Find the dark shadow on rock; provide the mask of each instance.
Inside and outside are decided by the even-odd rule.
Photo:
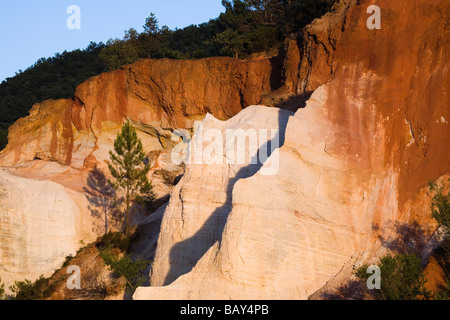
[[[309,91],[304,93],[296,95],[291,95],[286,98],[281,97],[278,100],[274,105],[276,107],[294,112],[305,107],[307,102],[310,98],[313,92]]]
[[[284,85],[285,81],[284,68],[284,64],[286,56],[286,51],[284,47],[284,45],[279,51],[277,55],[269,59],[271,66],[270,83],[271,91],[275,91],[282,87]]]
[[[83,188],[89,203],[88,208],[93,216],[98,218],[103,219],[105,227],[105,235],[109,230],[110,221],[116,221],[119,217],[119,212],[115,205],[114,195],[114,191],[109,184],[105,174],[97,168],[94,168],[89,174],[87,181],[87,186]]]
[[[227,219],[232,207],[232,191],[235,184],[238,180],[253,176],[263,165],[258,160],[256,164],[250,164],[242,168],[236,173],[235,177],[229,180],[226,189],[227,195],[226,202],[220,207],[215,210],[200,229],[191,237],[173,246],[170,253],[170,269],[164,281],[164,285],[168,285],[181,276],[191,271],[194,266],[213,244],[221,241],[223,232]],[[283,146],[285,139],[285,131],[288,120],[291,114],[280,111],[279,118],[279,136],[265,142],[258,151],[259,155],[265,148],[268,157],[277,148]],[[279,139],[278,146],[274,142],[275,139]]]
[[[310,298],[310,300],[372,300],[376,299],[374,292],[368,289],[364,282],[359,281],[355,280],[349,280],[349,281],[334,289],[330,291],[321,293],[317,296]]]
[[[157,242],[159,235],[161,227],[162,218],[163,214],[159,214],[160,210],[164,211],[167,205],[167,201],[157,210],[150,215],[156,215],[157,217],[148,223],[142,224],[136,227],[135,231],[132,236],[130,244],[128,250],[131,255],[131,258],[134,260],[141,258],[145,260],[150,261],[143,275],[142,282],[141,286],[150,286],[150,280],[151,268],[155,255],[157,246]]]
[[[164,196],[156,199],[147,203],[144,203],[145,208],[148,213],[145,215],[150,215],[154,212],[160,207],[165,204],[170,200],[170,194],[168,194]]]
[[[428,240],[427,231],[417,222],[408,223],[404,223],[394,222],[396,223],[391,223],[392,227],[395,231],[393,236],[389,238],[385,238],[381,233],[378,238],[380,241],[382,246],[390,250],[393,254],[408,253],[413,252],[419,255],[421,254],[427,244]],[[380,231],[380,227],[377,225],[375,225],[372,227],[374,231]]]
[[[436,259],[446,275],[450,275],[450,239],[444,239],[442,243],[434,250],[432,254],[434,257]]]

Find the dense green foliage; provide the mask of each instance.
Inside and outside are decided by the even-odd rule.
[[[10,289],[15,295],[15,300],[38,300],[41,296],[39,288],[40,287],[40,283],[41,281],[39,279],[35,282],[34,283],[27,279],[23,280],[25,281],[17,281],[12,285]]]
[[[121,257],[117,254],[110,248],[104,248],[99,251],[101,257],[104,261],[106,265],[108,265],[115,275],[119,277],[123,276],[125,278],[130,289],[133,291],[138,287],[142,285],[145,279],[146,275],[146,270],[151,262],[142,258],[132,259],[130,254],[124,252]]]
[[[254,53],[265,51],[278,47],[286,37],[300,38],[303,27],[326,12],[336,0],[222,0],[226,11],[217,18],[198,25],[193,25],[180,29],[171,30],[166,26],[159,27],[157,18],[152,14],[146,19],[142,34],[133,29],[126,31],[123,39],[109,39],[105,45],[92,43],[86,49],[63,53],[47,59],[42,58],[25,71],[20,71],[13,77],[6,79],[0,85],[0,151],[7,145],[7,130],[18,118],[26,116],[33,104],[48,99],[71,98],[77,85],[91,77],[106,71],[116,69],[142,58],[169,58],[173,59],[198,58],[223,55],[244,58]]]
[[[429,188],[433,195],[431,206],[431,210],[433,218],[437,221],[440,227],[442,227],[442,231],[444,234],[444,238],[449,239],[450,231],[450,186],[448,186],[443,182],[439,183],[435,182],[429,182]],[[447,189],[447,192],[444,191]],[[450,181],[450,179],[447,180]]]
[[[27,279],[23,281],[16,281],[10,288],[14,295],[8,298],[15,300],[42,300],[50,296],[51,292],[53,292],[56,282],[49,286],[49,279],[41,275],[35,282],[33,282]]]
[[[116,277],[125,277],[127,284],[127,289],[133,291],[139,286],[143,285],[147,275],[147,269],[151,262],[140,257],[133,259],[129,251],[129,247],[133,237],[133,235],[120,232],[109,232],[102,237],[96,244],[100,256]]]
[[[109,232],[103,236],[97,244],[97,248],[100,250],[103,248],[116,248],[120,250],[122,252],[127,252],[131,241],[132,236],[128,234],[129,235],[126,235],[120,232]]]
[[[450,249],[450,243],[447,238],[433,253],[439,264],[442,268],[444,272],[445,278],[445,283],[441,285],[436,294],[436,299],[442,300],[446,300],[450,298],[450,252],[449,247]]]
[[[160,28],[156,17],[152,14],[147,19],[144,26],[144,32],[139,34],[134,28],[125,32],[124,40],[110,39],[100,56],[111,70],[141,58],[198,58],[223,55],[244,58],[254,53],[266,51],[279,46],[286,37],[298,38],[303,28],[315,18],[324,14],[336,0],[222,0],[225,10],[218,18],[199,25],[192,25],[182,29],[169,30],[166,26]]]
[[[127,121],[114,142],[114,151],[109,152],[111,160],[108,164],[109,169],[113,179],[107,181],[115,191],[115,195],[116,199],[125,204],[125,232],[128,232],[132,201],[141,202],[146,201],[151,202],[154,198],[152,191],[152,185],[148,180],[147,175],[150,169],[150,164],[144,164],[144,160],[146,156],[144,152],[141,140],[137,137],[137,133],[129,121]]]
[[[429,189],[432,194],[431,209],[432,216],[437,222],[439,226],[439,231],[441,234],[443,240],[440,246],[435,250],[435,254],[446,276],[446,286],[441,290],[440,295],[443,297],[450,297],[450,185],[441,180],[441,183],[435,182],[429,182]],[[449,178],[446,182],[450,182]]]

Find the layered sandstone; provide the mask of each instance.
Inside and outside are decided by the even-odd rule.
[[[314,22],[309,29],[317,47],[306,55],[310,71],[326,70],[323,78],[330,81],[314,91],[306,106],[288,120],[285,144],[268,159],[279,157],[279,170],[276,175],[264,176],[258,174],[267,164],[251,177],[235,181],[229,193],[232,202],[220,216],[227,217],[220,237],[214,228],[209,228],[210,242],[215,241],[190,271],[182,275],[169,285],[159,287],[173,279],[165,266],[167,259],[180,270],[189,270],[194,263],[184,255],[176,255],[179,244],[164,238],[170,218],[179,217],[172,222],[183,226],[176,234],[188,234],[202,228],[204,218],[197,222],[196,217],[213,217],[214,212],[207,205],[209,197],[215,193],[204,184],[197,183],[195,188],[190,184],[202,176],[186,175],[172,194],[172,201],[190,206],[168,207],[165,213],[151,287],[137,289],[134,299],[305,299],[319,289],[353,263],[367,262],[389,250],[394,250],[414,232],[419,240],[403,242],[425,255],[429,252],[430,236],[436,227],[430,216],[427,182],[449,173],[450,151],[447,147],[450,134],[449,119],[450,59],[450,4],[444,0],[395,2],[386,0],[356,2],[344,0],[337,5],[332,13]],[[380,5],[382,12],[382,30],[368,30],[366,8],[372,4]],[[223,168],[216,168],[209,181],[224,181]],[[304,91],[317,86],[309,79],[299,87]],[[195,172],[195,163],[187,166],[187,172]],[[183,246],[186,255],[194,250]]]

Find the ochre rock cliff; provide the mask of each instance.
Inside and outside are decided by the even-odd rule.
[[[39,197],[24,191],[22,200],[15,203],[0,198],[0,206],[7,206],[9,212],[23,223],[21,228],[12,228],[6,224],[0,224],[0,234],[7,235],[7,241],[2,241],[0,277],[8,283],[26,278],[33,280],[42,273],[46,275],[57,267],[57,262],[79,249],[81,239],[86,243],[94,240],[108,230],[115,230],[120,227],[120,221],[105,221],[105,215],[112,211],[112,200],[106,191],[108,172],[105,161],[109,159],[108,151],[113,149],[113,142],[125,119],[130,119],[143,143],[144,149],[153,165],[150,176],[157,197],[164,201],[173,186],[174,179],[182,173],[182,167],[172,164],[170,151],[174,143],[170,138],[175,129],[192,129],[195,120],[202,119],[207,112],[222,120],[230,118],[249,105],[258,103],[264,95],[288,82],[295,81],[296,66],[291,67],[294,75],[283,82],[280,74],[285,71],[274,65],[269,56],[245,60],[220,57],[195,60],[157,60],[145,59],[120,69],[91,78],[78,86],[73,99],[50,100],[35,104],[27,117],[20,119],[9,129],[9,145],[0,154],[0,165],[8,171],[12,180],[29,179],[29,185],[39,189],[34,192],[43,196],[39,186],[47,180],[63,189],[45,188],[45,199],[55,199],[42,206],[38,201]],[[45,216],[51,213],[67,195],[73,201],[63,212],[73,220],[58,219],[49,221],[40,218],[32,211],[24,211],[21,202],[26,203],[28,208],[48,208],[39,213]],[[58,247],[48,254],[33,254],[28,258],[30,250],[43,250],[35,247],[48,242],[53,233],[58,237],[59,228],[68,237],[59,239]],[[10,195],[12,191],[9,183],[5,183],[5,195]],[[6,258],[15,249],[20,250],[10,259]],[[21,270],[15,260],[25,261]],[[287,90],[293,91],[292,83]],[[145,216],[141,219],[148,222]]]
[[[306,31],[310,40],[304,45],[309,51],[301,61],[299,75],[307,64],[308,74],[299,79],[299,93],[314,91],[305,108],[299,110],[288,120],[285,144],[271,155],[279,157],[279,172],[272,176],[263,176],[258,173],[235,182],[231,191],[231,207],[222,234],[190,271],[173,281],[169,273],[159,272],[166,259],[156,260],[151,287],[137,289],[134,299],[305,299],[343,272],[351,272],[352,265],[368,262],[403,243],[413,247],[425,257],[435,243],[431,236],[436,227],[431,218],[426,182],[447,176],[450,168],[450,151],[448,147],[449,128],[450,50],[450,2],[442,0],[393,1],[380,0],[376,1],[341,1],[331,13],[313,23]],[[183,255],[175,255],[179,242],[168,246],[163,233],[170,233],[168,218],[184,210],[169,205],[164,218],[158,248],[158,257],[171,257],[170,263],[183,270],[180,265],[193,263],[185,257],[191,252],[186,247]],[[185,176],[171,196],[207,214],[209,208],[203,205],[209,194],[206,186],[199,184],[197,198],[182,190],[196,176]],[[370,31],[366,26],[367,6],[377,4],[382,9],[382,28]],[[180,216],[187,230],[181,229],[180,234],[189,234],[190,228],[202,228],[189,213]],[[218,168],[217,178],[210,181],[223,179]],[[162,287],[166,279],[173,283]]]
[[[183,178],[172,191],[169,204],[165,211],[157,248],[152,277],[152,285],[160,285],[169,284],[185,273],[191,270],[197,262],[215,242],[220,241],[225,224],[232,207],[232,192],[235,183],[252,176],[258,172],[262,164],[262,152],[268,155],[283,142],[286,123],[293,113],[283,110],[261,106],[250,106],[228,121],[222,122],[208,114],[197,131],[204,134],[197,134],[189,146],[191,163],[199,163],[187,165]],[[210,135],[215,132],[220,132],[222,139],[220,147],[224,155],[217,158],[225,161],[209,161],[207,157],[211,154],[211,140]],[[254,134],[258,141],[249,148],[249,142],[240,136],[232,137],[226,134],[231,130],[237,134],[239,129],[248,134],[248,140]],[[235,153],[227,152],[227,144],[234,143]],[[240,162],[238,157],[245,153],[245,157]],[[277,171],[276,162],[271,170]],[[259,195],[248,195],[248,199]],[[241,148],[246,143],[246,151]],[[203,151],[199,158],[199,150]],[[261,145],[259,149],[254,146]],[[215,148],[214,152],[219,153]]]

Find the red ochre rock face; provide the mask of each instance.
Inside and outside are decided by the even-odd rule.
[[[142,60],[121,69],[92,78],[82,84],[77,88],[76,97],[79,103],[73,108],[72,114],[75,126],[86,129],[91,125],[99,129],[105,121],[119,122],[125,117],[144,123],[158,122],[164,127],[184,128],[189,118],[206,114],[207,111],[219,119],[226,119],[236,114],[244,107],[259,102],[261,95],[270,91],[270,78],[271,65],[268,59],[241,61],[230,58],[210,58],[198,60]]]
[[[306,28],[300,54],[295,42],[291,40],[285,55],[284,70],[276,70],[268,57],[242,61],[231,58],[211,58],[196,60],[145,59],[123,68],[91,78],[78,86],[73,100],[44,101],[33,106],[28,117],[19,120],[10,128],[9,145],[0,153],[0,165],[8,166],[38,158],[81,167],[88,156],[99,147],[97,141],[103,130],[120,127],[125,118],[150,127],[163,128],[191,128],[194,120],[200,119],[208,112],[220,120],[227,120],[248,105],[258,104],[275,86],[270,79],[282,72],[284,81],[281,85],[290,94],[309,94],[331,79],[338,83],[331,88],[328,118],[340,128],[336,134],[342,152],[360,155],[359,163],[364,166],[370,165],[382,147],[386,150],[379,165],[391,163],[400,170],[400,196],[411,196],[430,179],[436,178],[449,170],[449,85],[449,4],[445,1],[416,1],[412,2],[364,1],[345,0],[337,4],[332,11]],[[377,4],[382,10],[381,29],[369,30],[365,24],[369,15],[365,11],[370,4]],[[362,108],[356,112],[345,98],[357,90]],[[372,146],[368,140],[378,130],[384,130],[385,144]],[[373,117],[378,116],[377,129]]]
[[[427,1],[407,1],[369,0],[361,1],[345,0],[339,2],[332,11],[306,28],[299,73],[298,94],[314,92],[318,86],[325,84],[326,99],[314,115],[315,121],[310,121],[310,140],[315,143],[324,135],[330,136],[324,147],[327,153],[340,159],[341,166],[359,175],[363,184],[365,173],[376,174],[389,170],[398,177],[392,180],[391,191],[387,189],[378,199],[374,224],[379,226],[385,218],[381,213],[389,204],[388,192],[396,192],[395,202],[398,211],[391,218],[392,227],[400,222],[419,223],[426,229],[435,225],[430,216],[429,199],[426,190],[428,181],[437,179],[448,174],[450,170],[449,127],[450,107],[450,2],[441,0]],[[369,29],[366,23],[371,14],[366,11],[370,5],[377,5],[381,10],[381,29]],[[375,232],[374,241],[380,236]]]
[[[258,58],[243,61],[231,58],[220,57],[197,60],[157,60],[145,59],[117,70],[93,77],[78,86],[73,100],[50,100],[34,105],[29,116],[18,120],[10,129],[8,146],[0,154],[0,165],[9,166],[36,158],[54,161],[67,165],[82,166],[85,159],[97,146],[99,136],[105,131],[120,127],[125,118],[155,130],[177,128],[191,128],[194,120],[202,119],[206,113],[210,113],[219,119],[225,120],[235,115],[246,106],[259,103],[263,95],[271,92],[271,72],[282,72],[273,68],[269,58]]]
[[[288,120],[285,144],[279,149],[280,169],[276,175],[264,177],[258,174],[239,181],[233,186],[231,206],[221,237],[198,261],[190,262],[188,243],[200,232],[205,232],[203,225],[196,223],[197,214],[191,220],[184,206],[177,205],[177,201],[199,208],[203,217],[213,217],[202,205],[210,195],[203,191],[201,199],[177,192],[165,213],[155,261],[151,287],[137,289],[134,299],[145,299],[305,299],[343,271],[350,277],[355,261],[370,263],[388,251],[412,246],[424,256],[430,253],[430,236],[437,229],[430,212],[430,195],[427,191],[427,181],[448,177],[450,166],[449,136],[450,90],[450,3],[444,0],[392,1],[386,0],[368,1],[342,0],[332,11],[306,28],[296,94],[311,97],[304,107]],[[381,8],[381,29],[370,30],[366,24],[368,7],[374,4]],[[199,176],[183,178],[176,190],[182,190]],[[177,216],[183,216],[183,227],[176,229],[171,224]],[[223,182],[219,177],[208,180]]]
[[[383,167],[391,163],[399,172],[399,191],[401,204],[415,195],[419,189],[426,186],[429,179],[436,179],[450,170],[450,151],[449,146],[450,128],[448,124],[450,99],[448,93],[450,89],[449,59],[450,55],[450,4],[446,1],[390,1],[386,0],[364,1],[345,0],[339,2],[332,11],[305,28],[297,93],[308,96],[320,86],[330,81],[327,117],[336,127],[336,146],[341,154],[358,155],[357,165],[364,169],[376,165]],[[370,16],[366,11],[371,4],[381,8],[381,29],[370,30],[365,24]],[[348,98],[356,94],[360,108],[354,108]],[[372,140],[383,131],[381,140]]]

